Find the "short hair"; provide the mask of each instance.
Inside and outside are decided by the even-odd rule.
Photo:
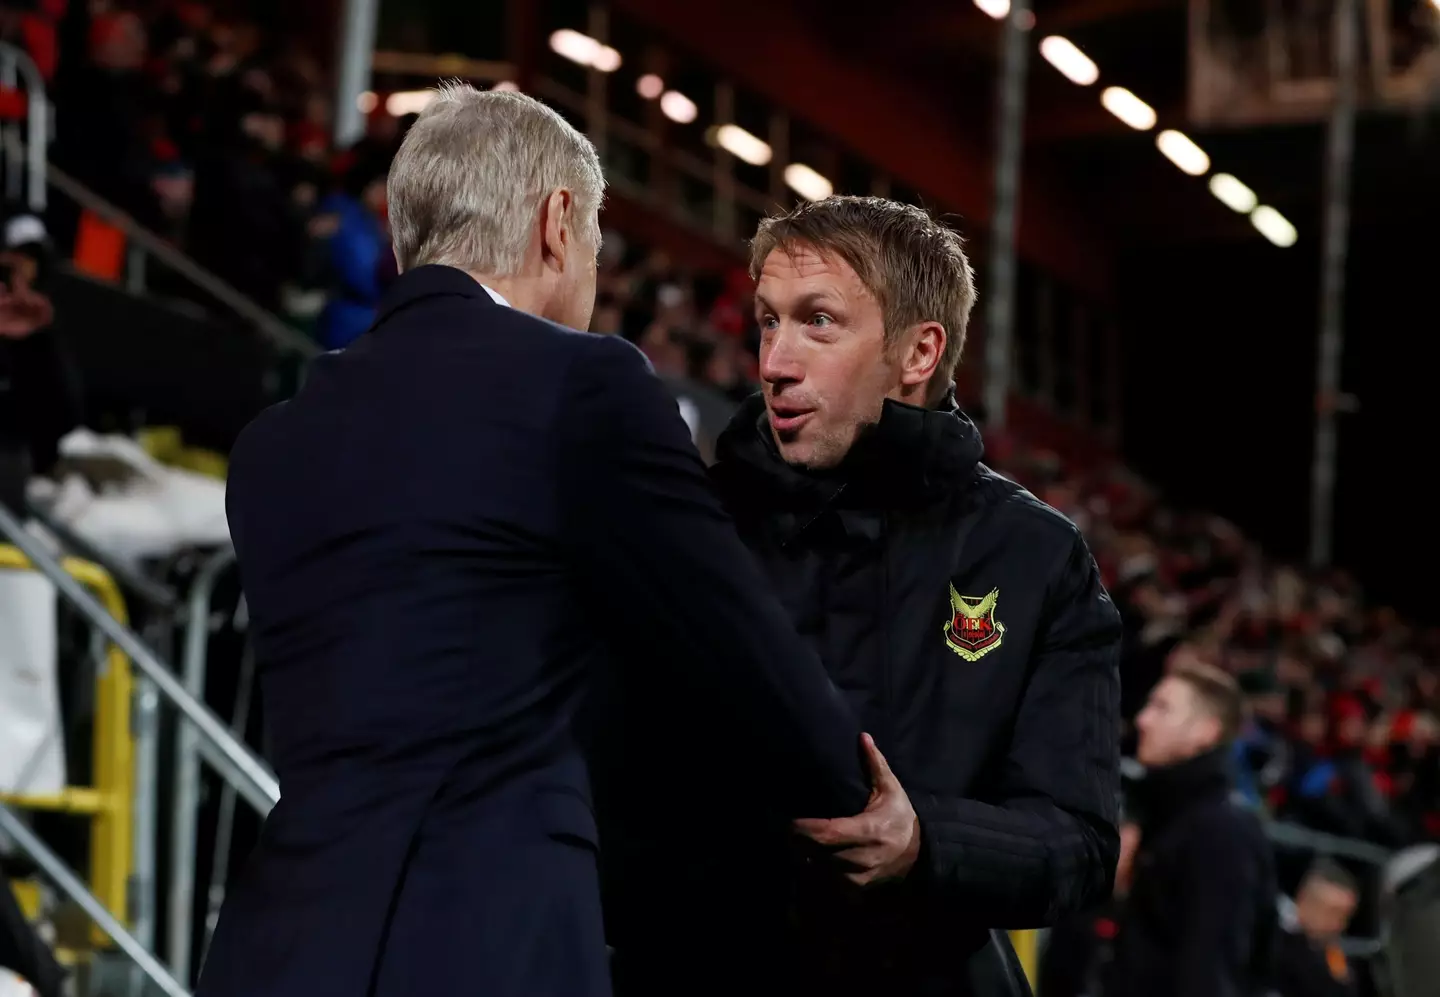
[[[893,344],[904,330],[922,322],[937,321],[946,330],[946,343],[931,386],[951,384],[963,350],[969,318],[976,298],[973,269],[965,253],[961,236],[924,209],[880,197],[832,196],[822,200],[803,203],[787,213],[764,218],[751,242],[750,273],[757,280],[767,257],[776,249],[789,252],[806,245],[823,256],[834,255],[848,264],[883,308],[886,346]]]
[[[558,188],[573,192],[575,210],[583,225],[581,234],[598,249],[600,242],[598,213],[604,190],[603,174],[594,145],[553,110],[531,97],[508,91],[482,91],[453,80],[440,85],[406,135],[390,169],[387,188],[389,219],[397,260],[402,271],[425,264],[442,264],[496,276],[514,275],[521,268],[541,202]]]
[[[1314,882],[1324,882],[1338,887],[1358,896],[1359,892],[1359,885],[1355,876],[1335,860],[1327,856],[1321,856],[1314,860],[1306,872],[1302,886]]]
[[[1216,667],[1199,662],[1184,662],[1173,667],[1167,674],[1184,682],[1191,688],[1202,707],[1220,722],[1222,742],[1232,742],[1241,731],[1246,719],[1246,706],[1244,697],[1237,682],[1231,675]]]

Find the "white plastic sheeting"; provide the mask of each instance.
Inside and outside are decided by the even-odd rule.
[[[136,568],[145,559],[167,557],[187,547],[222,546],[230,541],[224,505],[225,484],[213,478],[160,464],[132,440],[119,436],[101,436],[81,429],[66,436],[59,446],[64,463],[103,462],[113,468],[129,469],[122,481],[107,473],[105,485],[81,473],[67,473],[59,483],[35,482],[31,496],[48,504],[52,515],[77,535],[120,562]]]
[[[50,794],[59,792],[65,786],[65,766],[57,680],[56,593],[51,583],[41,575],[23,571],[0,570],[0,793]]]

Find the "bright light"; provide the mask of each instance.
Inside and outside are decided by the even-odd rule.
[[[652,100],[659,98],[664,91],[664,82],[660,76],[651,73],[640,76],[636,84],[636,91],[643,99]]]
[[[798,194],[808,200],[817,201],[830,197],[833,193],[833,186],[829,180],[809,166],[799,163],[790,163],[785,167],[783,176],[787,185]]]
[[[434,96],[434,90],[420,90],[418,91],[398,92],[390,94],[386,100],[385,106],[387,113],[395,117],[401,117],[411,114],[420,114]]]
[[[1224,173],[1217,173],[1209,180],[1209,189],[1215,197],[1232,210],[1244,214],[1252,213],[1259,200],[1253,191],[1232,175]]]
[[[737,125],[725,124],[711,128],[706,137],[710,142],[729,152],[741,160],[753,166],[763,166],[769,163],[772,156],[771,147],[765,142]]]
[[[693,122],[698,114],[698,109],[694,102],[680,92],[672,90],[664,93],[660,100],[660,107],[663,114],[675,123],[686,124]]]
[[[1275,245],[1283,248],[1293,246],[1299,237],[1293,225],[1275,209],[1262,204],[1250,214],[1251,223],[1262,235]]]
[[[975,6],[983,12],[996,20],[1002,20],[1008,15],[1011,5],[1010,0],[974,0]]]
[[[1173,163],[1184,172],[1193,176],[1201,176],[1208,172],[1210,165],[1210,157],[1190,139],[1182,133],[1174,130],[1165,130],[1158,135],[1156,141],[1157,148]]]
[[[605,73],[611,73],[621,67],[623,61],[619,51],[609,46],[601,46],[590,65],[595,69]]]
[[[518,84],[509,80],[501,80],[491,86],[491,91],[510,92],[519,92]]]
[[[356,102],[358,110],[363,114],[370,114],[378,105],[378,97],[373,91],[364,91],[358,95]]]
[[[1079,85],[1091,85],[1099,78],[1099,71],[1096,64],[1068,39],[1057,35],[1052,35],[1043,39],[1039,46],[1042,56],[1071,81]]]
[[[1145,131],[1154,127],[1157,121],[1156,112],[1144,101],[1125,88],[1112,86],[1105,89],[1101,96],[1101,103],[1106,109],[1121,121],[1133,129]]]
[[[613,72],[623,63],[619,52],[591,37],[570,29],[559,29],[550,36],[550,48],[562,57],[605,73]]]

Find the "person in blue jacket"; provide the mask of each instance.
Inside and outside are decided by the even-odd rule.
[[[373,324],[383,289],[381,275],[386,254],[390,252],[390,243],[383,219],[385,196],[386,171],[382,165],[360,162],[350,169],[341,190],[324,199],[319,206],[319,216],[332,219],[333,230],[326,239],[326,261],[330,285],[329,299],[319,318],[318,333],[322,346],[331,350],[346,347]]]

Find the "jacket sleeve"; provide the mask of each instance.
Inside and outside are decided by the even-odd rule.
[[[930,795],[911,797],[921,824],[921,854],[911,875],[919,888],[962,911],[984,911],[987,926],[1013,928],[1049,926],[1063,915],[1099,902],[1110,895],[1118,855],[1119,737],[1119,656],[1121,633],[1119,616],[1102,585],[1094,562],[1077,531],[1059,570],[1054,571],[1022,696],[995,791],[986,802]]]
[[[664,642],[675,667],[687,669],[686,688],[695,690],[695,702],[676,709],[727,709],[734,721],[736,765],[751,768],[757,793],[773,799],[787,816],[815,813],[838,817],[860,812],[870,795],[860,753],[859,727],[819,661],[795,631],[775,593],[712,492],[705,469],[675,404],[638,350],[615,336],[586,341],[587,355],[572,364],[562,398],[560,472],[570,543],[612,633],[620,638],[641,631]]]

